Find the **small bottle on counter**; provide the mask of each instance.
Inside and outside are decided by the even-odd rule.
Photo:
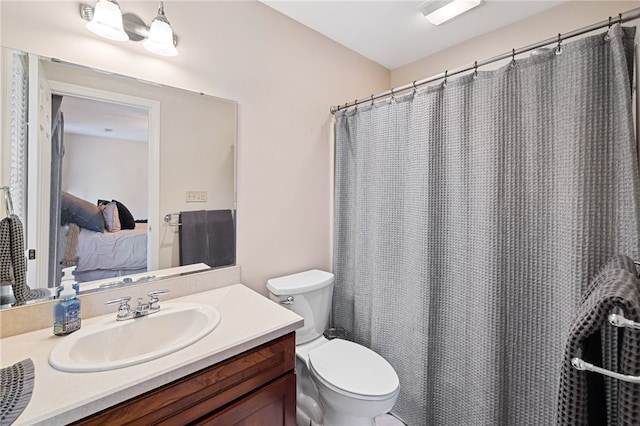
[[[54,307],[54,329],[53,331],[55,335],[67,335],[81,328],[81,302],[76,296],[76,290],[77,284],[71,273],[76,267],[65,268],[65,273],[61,283],[62,291],[60,292],[59,301]]]

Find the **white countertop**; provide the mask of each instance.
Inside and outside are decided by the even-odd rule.
[[[29,357],[35,364],[35,384],[31,400],[14,425],[48,424],[65,424],[82,418],[219,362],[293,331],[303,325],[302,318],[241,284],[225,287],[174,299],[160,303],[166,305],[176,302],[193,302],[213,306],[221,313],[221,322],[211,333],[192,345],[163,357],[133,366],[102,372],[80,373],[66,373],[53,369],[48,362],[48,356],[51,349],[62,337],[53,335],[52,327],[6,338],[0,340],[0,367],[6,367]],[[115,313],[83,320],[82,328],[86,328],[110,316],[115,320]]]

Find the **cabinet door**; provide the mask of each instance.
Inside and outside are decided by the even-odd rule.
[[[290,426],[296,426],[296,377],[294,372],[276,380],[236,402],[223,410],[204,418],[192,424],[200,426]]]

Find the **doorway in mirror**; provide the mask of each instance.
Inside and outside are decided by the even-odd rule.
[[[146,272],[148,247],[147,241],[148,205],[149,109],[115,102],[107,102],[93,98],[53,95],[61,98],[60,115],[64,125],[60,141],[52,144],[52,155],[51,218],[59,212],[62,218],[51,225],[53,230],[50,239],[50,282],[56,283],[63,267],[76,266],[75,277],[78,282],[82,282]],[[61,171],[58,177],[53,172],[57,169]]]

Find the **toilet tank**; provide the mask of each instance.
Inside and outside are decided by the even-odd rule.
[[[268,280],[267,285],[270,298],[288,308],[304,318],[304,326],[296,331],[296,344],[306,343],[322,335],[328,325],[330,311],[331,307],[334,278],[332,273],[319,270],[311,270]]]

